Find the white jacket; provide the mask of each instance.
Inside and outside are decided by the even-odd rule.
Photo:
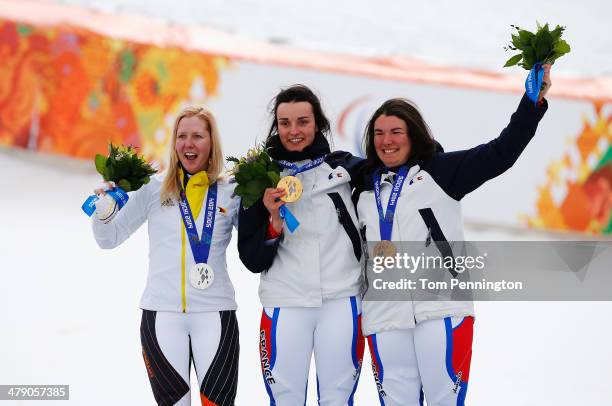
[[[234,186],[223,180],[218,181],[218,195],[213,234],[208,263],[214,271],[214,283],[206,289],[200,290],[191,286],[189,280],[189,272],[194,264],[194,260],[190,245],[185,237],[185,230],[177,201],[160,202],[160,191],[164,175],[156,175],[138,191],[129,193],[129,201],[109,224],[105,224],[93,217],[93,230],[96,241],[101,248],[110,249],[119,245],[124,241],[147,220],[149,240],[149,270],[146,286],[139,305],[142,309],[158,311],[195,312],[235,310],[237,306],[234,297],[234,290],[226,269],[226,248],[231,240],[232,226],[237,226],[239,202],[239,198],[231,198]],[[203,195],[205,199],[208,183],[208,179],[204,171],[190,177],[187,187],[188,196],[199,175],[202,181]],[[204,207],[197,216],[192,206],[200,239],[204,218]]]
[[[246,210],[241,210],[238,247],[242,261],[248,269],[261,274],[259,293],[263,307],[320,307],[324,299],[348,297],[359,294],[361,286],[361,245],[357,228],[357,218],[351,199],[350,173],[346,170],[360,161],[343,152],[337,152],[328,156],[327,160],[317,167],[296,175],[303,184],[303,194],[297,202],[288,203],[287,207],[300,222],[300,226],[292,233],[284,226],[283,235],[272,244],[266,243],[265,239],[269,221],[269,213],[260,201]],[[309,161],[296,161],[296,165],[303,165]],[[286,169],[281,175],[287,174]]]
[[[500,175],[513,165],[536,132],[537,126],[547,108],[547,102],[537,108],[525,95],[506,128],[492,141],[467,150],[445,153],[440,149],[431,159],[420,162],[413,162],[399,196],[393,222],[392,241],[443,242],[464,241],[461,199],[488,180]],[[369,301],[366,296],[362,306],[362,326],[364,335],[390,330],[413,328],[416,323],[429,319],[439,319],[451,316],[463,316],[474,315],[473,303],[465,301]],[[356,191],[359,226],[368,242],[380,241],[379,215],[374,195],[371,174],[366,174]],[[386,210],[392,187],[390,182],[381,180],[381,193],[382,207]],[[387,178],[383,173],[381,179]]]

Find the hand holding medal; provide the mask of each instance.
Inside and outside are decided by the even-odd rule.
[[[303,189],[302,183],[297,177],[293,176],[285,176],[277,183],[277,188],[282,189],[286,192],[280,199],[285,202],[289,203],[296,202],[301,196]]]
[[[115,146],[110,142],[108,158],[97,153],[94,161],[96,169],[103,177],[105,182],[102,188],[96,189],[95,195],[89,196],[82,206],[82,210],[90,217],[96,211],[96,216],[103,222],[108,223],[125,204],[129,198],[126,192],[135,191],[150,181],[150,176],[158,171],[137,154],[133,146]]]

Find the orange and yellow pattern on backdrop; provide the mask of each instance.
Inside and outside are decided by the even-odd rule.
[[[174,115],[184,104],[203,104],[216,94],[222,69],[228,65],[228,58],[197,52],[191,52],[174,47],[160,47],[106,37],[84,29],[65,26],[41,27],[0,19],[0,145],[27,148],[39,151],[91,159],[96,153],[106,153],[108,141],[118,144],[131,144],[139,148],[146,158],[162,163],[165,159]]]
[[[595,117],[593,121],[583,118],[583,128],[576,138],[570,142],[563,157],[549,165],[547,171],[547,182],[539,190],[537,203],[537,215],[528,219],[528,224],[533,227],[551,229],[582,232],[590,234],[612,234],[612,114],[605,112],[605,104],[594,102]]]

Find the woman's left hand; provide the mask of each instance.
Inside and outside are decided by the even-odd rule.
[[[539,103],[543,100],[548,91],[552,85],[552,83],[550,77],[551,64],[545,64],[541,66],[544,71],[543,82],[543,87],[539,93],[538,102]]]

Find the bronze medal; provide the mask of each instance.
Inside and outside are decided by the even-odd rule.
[[[396,255],[397,251],[396,247],[391,241],[387,240],[382,240],[374,246],[373,251],[373,257],[393,257]]]

